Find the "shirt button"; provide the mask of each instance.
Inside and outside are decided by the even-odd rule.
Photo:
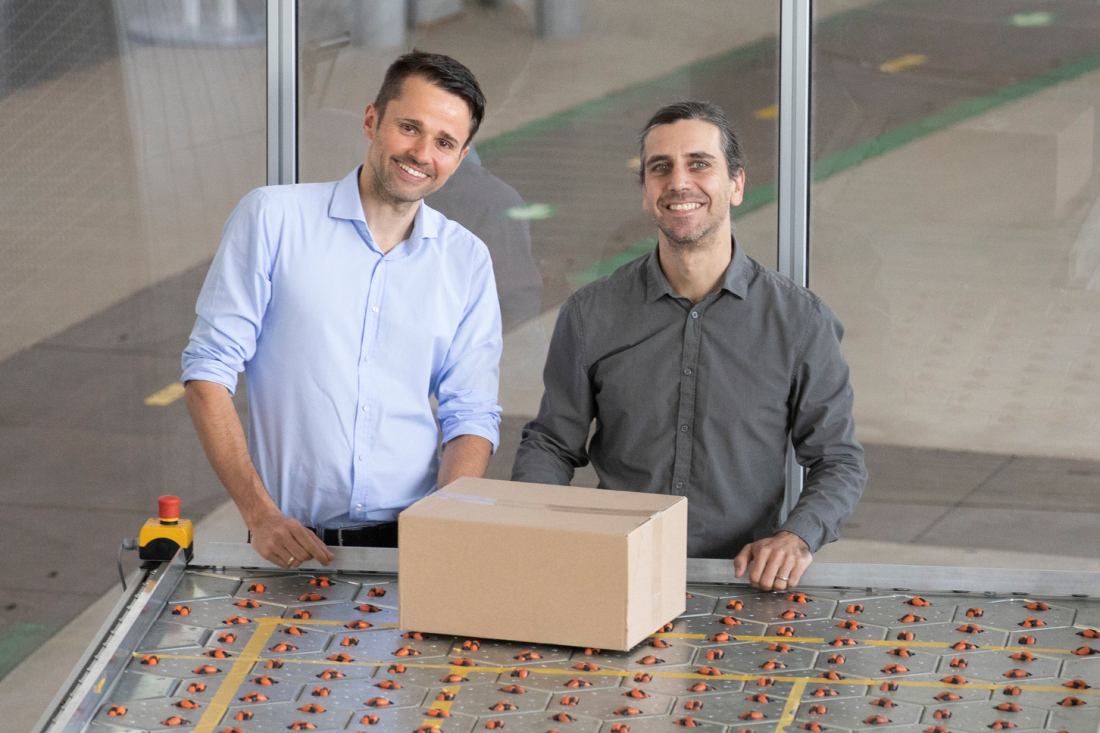
[[[361,510],[363,507],[363,505],[361,504],[357,504],[356,507],[357,510]]]
[[[683,432],[687,432],[689,430],[689,426],[687,425],[682,425],[680,429],[682,433]]]
[[[373,308],[372,306],[372,311],[377,313],[379,310],[380,309],[376,306],[374,306]]]
[[[698,317],[698,312],[694,311],[691,312],[691,316],[693,319],[697,319]]]
[[[363,460],[363,456],[361,453],[358,457],[358,460],[361,461]]]
[[[675,485],[676,488],[679,489],[683,488],[683,484],[684,485],[682,481],[678,481]]]
[[[366,412],[367,411],[369,411],[369,406],[367,405],[363,405],[362,410]]]
[[[685,370],[684,368],[684,374],[689,376],[692,374],[692,370],[690,368],[686,368]]]

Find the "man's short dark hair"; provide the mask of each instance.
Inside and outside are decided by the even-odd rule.
[[[641,167],[640,180],[644,182],[645,174],[644,168],[646,139],[651,130],[660,125],[670,124],[683,120],[701,120],[712,124],[719,129],[728,170],[731,178],[744,168],[744,160],[738,136],[720,107],[708,101],[683,101],[663,106],[648,121],[639,138]]]
[[[387,103],[400,96],[405,80],[411,76],[420,76],[439,88],[459,96],[467,103],[471,114],[470,132],[466,144],[473,138],[483,119],[486,100],[473,73],[465,66],[449,56],[414,50],[396,59],[387,70],[383,83],[373,104],[378,112],[379,120],[383,117]]]

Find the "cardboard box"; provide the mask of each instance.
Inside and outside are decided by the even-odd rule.
[[[687,515],[686,497],[463,478],[413,504],[399,516],[400,627],[409,630],[450,635],[620,650],[628,650],[685,611]]]

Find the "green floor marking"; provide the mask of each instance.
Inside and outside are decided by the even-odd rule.
[[[555,205],[540,203],[529,204],[512,207],[502,212],[502,216],[508,218],[516,220],[540,220],[550,218],[558,211]]]
[[[56,629],[47,625],[28,623],[14,623],[10,629],[0,640],[0,680],[4,677],[53,635]]]
[[[1045,27],[1053,24],[1055,17],[1053,13],[1044,11],[1039,12],[1015,14],[1009,18],[1009,24],[1019,27],[1033,28],[1034,27]]]

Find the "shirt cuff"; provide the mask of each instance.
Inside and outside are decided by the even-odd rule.
[[[809,547],[811,553],[816,553],[825,542],[825,531],[817,519],[807,514],[793,514],[780,527],[778,531],[785,531],[793,533],[805,541]]]
[[[499,419],[492,420],[466,421],[457,422],[443,429],[443,444],[462,435],[474,435],[487,439],[492,445],[492,454],[496,452],[499,446]]]
[[[236,371],[222,363],[214,360],[199,360],[191,363],[184,369],[181,378],[181,383],[185,384],[189,381],[200,380],[221,384],[227,388],[231,396],[234,395],[238,383],[239,375]]]

